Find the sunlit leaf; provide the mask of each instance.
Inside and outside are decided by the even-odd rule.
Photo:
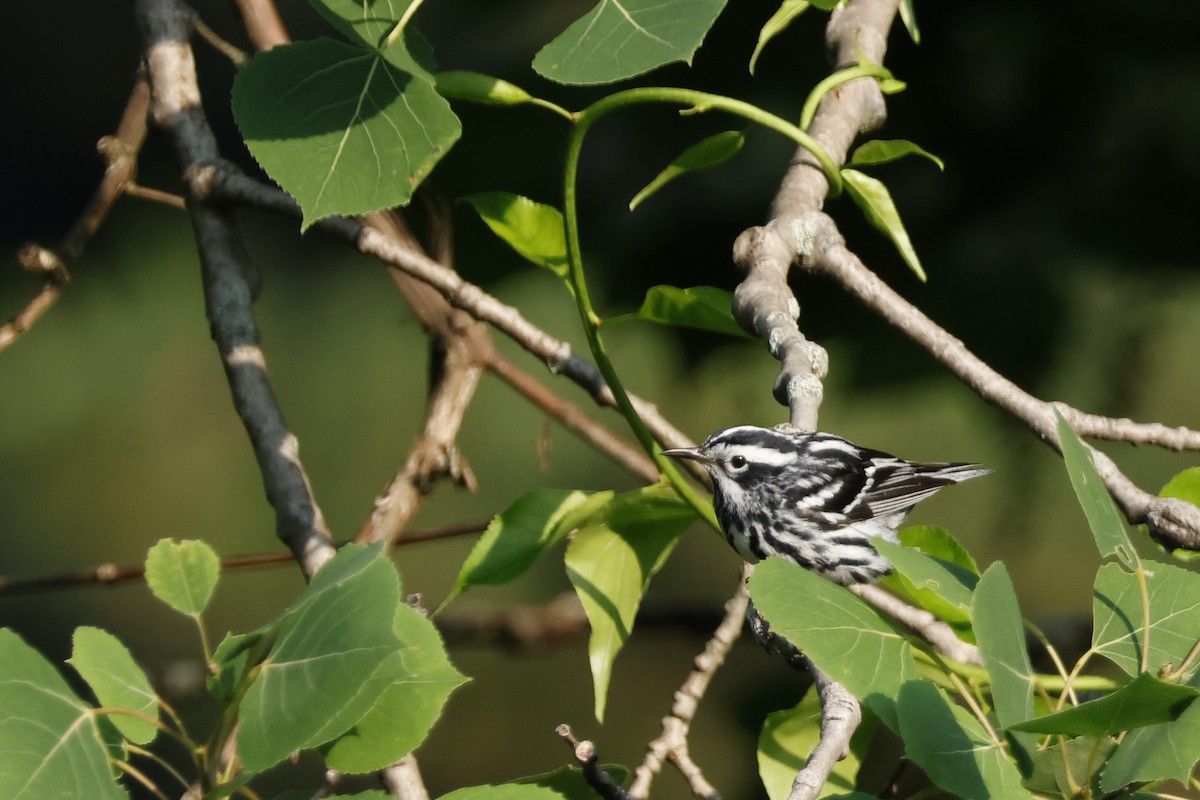
[[[501,585],[513,581],[526,571],[542,553],[559,541],[583,520],[612,499],[614,492],[608,491],[591,494],[579,490],[535,489],[522,496],[493,519],[485,532],[476,543],[460,570],[452,592],[443,605],[472,585]]]
[[[610,83],[642,74],[663,65],[678,61],[690,62],[710,28],[725,5],[726,0],[600,0],[595,7],[543,48],[534,59],[533,68],[544,77],[565,84],[593,84]]]
[[[683,175],[716,167],[732,158],[741,150],[745,140],[744,135],[738,131],[725,131],[713,135],[688,148],[674,160],[648,184],[636,194],[629,204],[629,208],[632,212],[643,202],[664,186]]]
[[[414,0],[334,0],[309,0],[322,16],[352,41],[371,49],[387,49],[386,38]]]
[[[78,698],[52,664],[9,629],[0,629],[0,722],[0,798],[39,800],[43,798],[85,798],[99,800],[128,800],[128,794],[115,782],[104,737],[93,708]]]
[[[1148,563],[1145,578],[1149,603],[1150,637],[1146,664],[1152,673],[1179,670],[1200,638],[1200,575],[1166,563]],[[1141,669],[1143,654],[1143,604],[1136,576],[1126,572],[1119,564],[1102,565],[1097,573],[1093,594],[1093,648],[1130,675],[1136,675]],[[1197,667],[1193,659],[1192,671]],[[1194,676],[1188,680],[1197,682]]]
[[[910,141],[904,140],[871,140],[858,147],[852,154],[847,166],[865,166],[883,164],[911,155],[921,156],[933,162],[940,169],[944,170],[944,162],[938,157]]]
[[[163,538],[149,550],[145,566],[145,578],[152,593],[159,599],[181,613],[190,616],[197,616],[203,612],[210,600],[219,577],[220,559],[206,542],[195,540],[176,542]]]
[[[844,168],[840,171],[847,191],[871,224],[890,238],[903,258],[920,280],[925,281],[926,276],[893,200],[885,185],[877,179],[854,169]]]
[[[492,231],[523,257],[536,265],[546,268],[563,279],[567,278],[568,269],[563,216],[557,208],[536,202],[528,198],[506,192],[494,191],[467,195],[461,199],[470,204]]]
[[[612,317],[605,320],[606,325],[637,319],[663,324],[704,330],[746,338],[750,338],[734,320],[731,311],[732,293],[715,287],[701,286],[686,288],[661,285],[649,288],[639,310],[634,314]]]
[[[822,715],[819,694],[812,688],[795,707],[770,713],[764,723],[758,739],[758,758],[759,774],[770,800],[787,800],[797,773],[806,765],[809,756],[819,740]],[[854,790],[857,775],[864,754],[874,732],[876,717],[865,711],[863,720],[852,738],[850,751],[835,766],[818,797],[839,796]]]
[[[1132,681],[1109,695],[1051,714],[1010,726],[1010,730],[1081,736],[1101,737],[1144,726],[1174,720],[1188,707],[1200,692],[1192,687],[1164,682],[1147,673],[1141,673]]]
[[[876,549],[892,563],[898,578],[903,581],[907,593],[921,606],[946,621],[955,623],[968,622],[971,617],[972,592],[978,579],[974,574],[948,562],[941,561],[916,550],[873,536],[872,542]]]
[[[597,800],[596,791],[587,782],[581,769],[574,766],[565,766],[551,772],[525,777],[512,782],[515,784],[532,785],[550,790],[566,800]],[[618,786],[626,779],[629,770],[619,765],[606,764],[600,766]]]
[[[435,84],[439,94],[452,99],[460,99],[487,105],[505,106],[526,104],[532,102],[533,97],[523,89],[507,81],[480,73],[468,71],[445,71],[435,74]]]
[[[1164,780],[1174,780],[1186,783],[1200,757],[1200,703],[1193,702],[1177,719],[1165,723],[1138,728],[1123,738],[1119,746],[1106,763],[1101,777],[1100,786],[1104,792],[1114,792],[1131,783]]]
[[[149,680],[122,643],[112,634],[95,627],[81,627],[76,629],[73,638],[73,655],[68,661],[84,679],[95,694],[101,705],[109,709],[129,709],[153,719],[158,717],[158,698]],[[109,719],[125,737],[137,744],[148,744],[156,737],[158,730],[151,720],[114,712]]]
[[[255,54],[236,76],[232,96],[234,116],[251,153],[271,178],[296,199],[303,210],[303,229],[332,214],[355,215],[408,203],[419,184],[458,138],[462,128],[445,99],[435,90],[433,76],[407,53],[403,38],[383,53],[325,38],[288,44]]]
[[[917,22],[913,5],[913,0],[900,0],[900,6],[899,11],[901,19],[910,36],[915,45],[920,43],[920,30]]]
[[[771,557],[758,565],[750,581],[750,593],[758,610],[777,634],[782,635],[802,650],[817,667],[846,688],[873,711],[893,730],[898,730],[896,699],[903,684],[919,677],[910,642],[875,609],[844,588],[790,562]]]
[[[973,557],[945,529],[935,526],[919,525],[902,528],[898,533],[901,544],[920,551],[931,557],[945,561],[977,576],[980,571]]]
[[[989,737],[979,721],[964,709],[951,703],[943,691],[931,683],[918,680],[905,683],[899,695],[900,732],[904,740],[906,757],[918,764],[939,787],[965,800],[1026,800],[1032,796],[1021,784],[1021,776],[1003,748]]]
[[[997,562],[988,569],[978,582],[972,601],[973,625],[980,654],[991,678],[993,704],[1000,727],[1006,728],[1029,719],[1034,714],[1032,668],[1025,642],[1024,626],[1013,585],[1004,565]],[[1027,767],[1037,744],[1035,738],[1029,734],[1013,733],[1012,737],[1022,763]]]
[[[1124,521],[1094,465],[1091,454],[1060,414],[1056,411],[1057,428],[1060,439],[1064,463],[1074,490],[1086,517],[1101,556],[1116,555],[1120,561],[1131,569],[1136,563],[1137,557],[1126,530]]]
[[[274,765],[296,750],[318,746],[343,733],[362,718],[389,686],[402,677],[402,664],[392,658],[402,646],[393,630],[399,598],[399,579],[391,562],[378,557],[380,548],[346,545],[323,567],[279,625],[279,638],[242,700],[238,750],[247,771],[256,773]]]
[[[783,0],[780,6],[760,30],[757,43],[751,57],[749,64],[750,75],[754,74],[757,61],[766,44],[786,29],[791,22],[808,8],[810,4],[807,0]]]
[[[632,632],[637,610],[652,577],[661,567],[672,550],[680,534],[695,518],[695,512],[670,490],[660,486],[653,486],[617,495],[579,530],[567,549],[565,561],[568,577],[580,599],[590,624],[589,660],[593,677],[596,719],[603,722],[609,684],[615,659]]]
[[[467,680],[449,661],[439,634],[430,620],[411,607],[401,604],[396,610],[394,633],[401,643],[399,652],[394,657],[400,664],[388,664],[386,668],[395,672],[391,685],[380,694],[372,707],[348,732],[337,739],[326,751],[326,762],[330,768],[349,773],[365,773],[381,769],[398,760],[421,744],[438,718],[450,693]]]

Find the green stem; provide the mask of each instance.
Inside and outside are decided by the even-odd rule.
[[[1142,608],[1142,633],[1140,671],[1147,672],[1149,668],[1150,640],[1151,629],[1150,612],[1150,603],[1144,566],[1139,557],[1135,569],[1135,575],[1139,591]]]
[[[1089,675],[1075,675],[1064,680],[1062,675],[1037,673],[1030,676],[1034,686],[1047,692],[1062,692],[1068,685],[1080,691],[1090,691],[1111,692],[1120,688],[1125,684],[1107,676]],[[990,676],[985,668],[952,660],[934,656],[919,648],[913,648],[913,655],[920,662],[982,684],[990,684]]]
[[[417,10],[425,0],[413,0],[407,8],[406,8],[401,17],[387,36],[385,42],[386,46],[392,46],[402,35],[408,23]]]
[[[713,528],[719,530],[711,504],[699,497],[670,460],[661,455],[659,445],[634,408],[613,365],[599,330],[601,320],[592,305],[584,271],[578,226],[577,195],[578,167],[584,139],[593,124],[608,113],[625,107],[650,103],[676,104],[694,112],[718,110],[733,114],[782,133],[810,151],[818,161],[829,183],[831,194],[840,193],[842,184],[837,165],[817,142],[802,130],[783,119],[742,101],[692,90],[666,87],[649,87],[622,91],[606,97],[578,113],[569,143],[564,173],[564,216],[570,282],[589,348],[614,397],[618,409],[626,419],[642,447],[674,490]]]
[[[881,79],[889,79],[893,77],[890,71],[881,65],[869,64],[861,64],[854,67],[850,67],[833,73],[817,84],[807,98],[801,112],[799,127],[806,131],[811,124],[820,102],[827,93],[838,86],[855,79],[866,77]]]

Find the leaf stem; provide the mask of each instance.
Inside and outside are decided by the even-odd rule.
[[[1142,632],[1140,671],[1147,672],[1149,668],[1150,640],[1151,631],[1150,608],[1150,603],[1146,578],[1146,573],[1143,562],[1138,558],[1134,573],[1138,586],[1142,608]]]
[[[393,28],[388,34],[385,41],[385,46],[392,46],[402,35],[407,25],[416,11],[422,4],[425,0],[413,0],[407,8],[406,8],[401,17]]]
[[[801,129],[807,131],[812,122],[820,102],[827,93],[838,86],[855,79],[867,77],[882,79],[890,79],[894,76],[889,70],[881,65],[873,64],[859,64],[859,65],[836,71],[819,82],[810,93],[806,100],[802,109],[799,125]]]

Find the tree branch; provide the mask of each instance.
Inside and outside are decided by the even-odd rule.
[[[104,175],[88,203],[58,247],[52,250],[33,244],[24,245],[18,254],[18,259],[24,270],[42,273],[46,277],[42,288],[18,314],[0,328],[0,352],[10,346],[56,303],[69,279],[69,268],[82,254],[87,244],[100,228],[112,207],[131,184],[136,172],[137,156],[145,139],[150,95],[149,85],[140,74],[135,82],[116,132],[99,140],[96,147],[107,163]]]
[[[242,246],[238,229],[227,212],[215,208],[193,196],[188,206],[200,255],[209,323],[223,362],[235,406],[253,446],[269,501],[276,511],[276,534],[285,543],[307,577],[311,577],[334,553],[330,535],[298,455],[298,441],[286,425],[268,379],[252,307],[256,269]],[[175,0],[136,0],[137,17],[146,46],[147,75],[153,92],[151,110],[155,122],[169,135],[185,174],[196,166],[214,162],[219,158],[216,142],[204,116],[189,37],[195,13]]]
[[[576,738],[567,724],[560,724],[556,729],[556,734],[571,746],[575,758],[582,770],[586,783],[604,800],[629,800],[629,796],[612,778],[609,774],[598,766],[598,754],[594,743],[586,740],[581,741]]]

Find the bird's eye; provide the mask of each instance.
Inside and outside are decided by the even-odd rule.
[[[739,455],[735,455],[729,459],[729,464],[732,469],[741,470],[747,467],[748,463],[746,457]]]

